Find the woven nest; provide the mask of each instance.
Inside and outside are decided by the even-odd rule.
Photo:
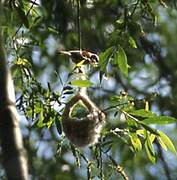
[[[98,142],[100,135],[101,130],[105,123],[105,114],[90,100],[88,96],[75,95],[68,103],[67,103],[64,111],[62,117],[62,122],[63,130],[67,138],[74,144],[79,147],[82,147],[88,145],[92,145]],[[89,112],[87,116],[82,118],[71,117],[74,105],[79,101],[83,101],[81,102],[85,105]]]

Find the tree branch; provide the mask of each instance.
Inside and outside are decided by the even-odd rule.
[[[26,180],[28,179],[28,175],[27,162],[25,155],[25,150],[23,146],[21,133],[20,131],[18,114],[15,105],[15,97],[13,83],[11,77],[10,72],[7,67],[7,64],[5,55],[3,47],[2,36],[2,29],[0,29],[0,83],[0,137],[2,150],[3,160],[3,164],[6,171],[7,177],[7,179],[11,179]],[[0,6],[0,10],[2,10],[1,7],[1,3]],[[3,18],[2,15],[0,18]]]
[[[159,158],[160,158],[164,171],[166,176],[167,180],[172,180],[170,173],[170,170],[166,161],[165,160],[162,149],[158,141],[156,141],[157,149]]]

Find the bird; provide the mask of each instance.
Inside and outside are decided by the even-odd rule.
[[[63,50],[59,50],[59,53],[65,55],[69,55],[67,56],[71,57],[72,61],[76,64],[81,63],[79,62],[84,61],[83,64],[89,64],[94,65],[98,64],[99,60],[99,56],[96,54],[86,50],[71,50],[67,51]]]

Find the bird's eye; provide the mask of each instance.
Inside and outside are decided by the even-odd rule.
[[[82,57],[86,58],[90,57],[89,56],[88,52],[84,51],[82,51]]]
[[[92,54],[94,55],[91,55],[90,59],[95,62],[98,62],[99,60],[98,56],[96,54]]]

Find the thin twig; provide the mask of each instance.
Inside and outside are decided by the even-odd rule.
[[[103,151],[102,151],[110,160],[118,173],[121,175],[124,180],[129,180],[129,178],[127,174],[125,172],[123,167],[117,164],[117,162],[109,155]]]
[[[134,14],[135,12],[140,1],[141,0],[136,0],[138,1],[134,4],[134,8],[130,16],[130,19]]]
[[[82,49],[81,36],[81,25],[80,20],[81,22],[80,11],[80,0],[77,0],[77,19],[78,33],[78,41],[79,49],[81,50]]]
[[[123,102],[125,103],[120,103],[109,107],[104,109],[103,108],[103,112],[116,108],[119,108],[117,107],[124,105],[126,105],[130,102]]]
[[[158,153],[158,155],[162,163],[163,168],[166,176],[167,180],[172,180],[170,172],[170,170],[166,161],[165,160],[162,149],[160,146],[160,145],[157,140],[156,142]]]
[[[80,51],[82,49],[81,34],[81,23],[80,8],[80,0],[77,0],[77,22],[78,30],[77,28],[78,32],[78,44]],[[81,94],[85,94],[86,96],[87,92],[87,88],[85,87],[81,87],[79,90],[79,91]],[[84,67],[82,65],[82,71],[83,75],[81,77],[82,80],[86,80],[85,73],[86,75],[86,71]]]
[[[91,174],[92,168],[91,170],[92,162],[90,160],[87,164],[87,180],[92,180],[93,179]]]
[[[33,9],[34,5],[36,5],[36,0],[32,1],[30,1],[31,4],[32,2],[32,4],[28,11],[27,12],[26,16],[28,16],[31,10]],[[23,23],[21,23],[21,24],[16,31],[12,37],[13,40],[14,38],[20,30],[22,27]]]
[[[102,153],[102,149],[100,145],[98,146],[99,150],[99,154],[100,166],[100,179],[103,180],[104,180],[103,166],[103,162]]]
[[[31,3],[35,5],[39,5],[40,4],[36,3],[36,0],[32,1],[33,0],[30,0],[30,4]]]

